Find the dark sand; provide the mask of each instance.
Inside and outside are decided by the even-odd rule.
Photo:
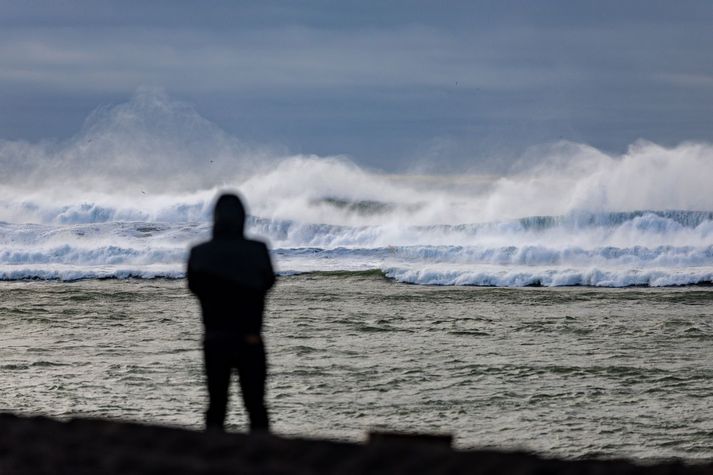
[[[223,434],[209,434],[190,430],[105,420],[75,419],[65,422],[42,417],[20,417],[10,414],[0,414],[0,474],[91,474],[284,473],[306,474],[321,473],[349,474],[356,473],[410,474],[421,473],[520,474],[694,474],[713,473],[713,463],[702,465],[686,465],[680,462],[669,462],[652,465],[639,465],[626,461],[577,460],[573,461],[546,459],[526,453],[487,451],[456,451],[444,446],[419,442],[380,441],[365,445],[321,440],[290,439],[267,435]]]

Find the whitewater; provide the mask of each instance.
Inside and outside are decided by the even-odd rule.
[[[480,174],[475,163],[458,174],[441,175],[421,170],[377,171],[363,168],[346,157],[293,156],[278,149],[241,142],[198,114],[193,108],[155,91],[141,91],[128,103],[97,109],[75,136],[67,140],[38,142],[0,141],[0,280],[48,279],[57,280],[120,278],[182,278],[189,246],[210,237],[212,204],[221,191],[239,192],[249,207],[248,234],[269,242],[277,271],[283,275],[311,272],[359,272],[376,270],[394,281],[423,285],[660,287],[713,283],[713,144],[683,143],[671,148],[640,140],[621,155],[608,154],[587,145],[564,142],[533,148],[505,174]]]

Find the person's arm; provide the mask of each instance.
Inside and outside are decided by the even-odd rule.
[[[264,245],[265,256],[266,264],[266,274],[265,291],[268,291],[275,283],[276,279],[269,251],[266,245]]]
[[[193,269],[192,265],[193,253],[192,249],[189,253],[189,257],[187,263],[187,267],[186,274],[187,284],[190,291],[195,294],[197,292],[195,278]]]

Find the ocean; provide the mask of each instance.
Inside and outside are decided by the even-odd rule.
[[[367,169],[342,156],[287,155],[242,143],[200,116],[188,105],[141,93],[125,104],[97,109],[70,140],[31,142],[0,140],[0,398],[1,410],[62,416],[80,414],[200,427],[205,399],[199,350],[201,329],[196,303],[185,289],[184,272],[189,247],[210,237],[213,202],[222,190],[239,191],[248,205],[247,235],[268,241],[279,282],[269,298],[266,333],[271,365],[269,400],[278,433],[358,439],[370,428],[452,432],[459,447],[523,448],[565,456],[713,458],[712,360],[713,208],[713,145],[689,142],[669,147],[639,140],[623,154],[610,154],[584,144],[564,142],[533,148],[506,172],[493,176],[463,165],[460,174],[432,162],[390,172]],[[236,431],[246,425],[236,397],[229,422]]]
[[[571,458],[588,456],[611,457],[710,459],[713,455],[713,317],[713,289],[709,287],[648,288],[509,288],[411,285],[395,282],[379,272],[323,272],[282,277],[268,299],[265,334],[270,366],[268,401],[277,434],[362,441],[369,429],[453,433],[457,447],[519,448]],[[2,410],[67,418],[77,414],[201,428],[206,399],[202,376],[201,331],[199,308],[181,279],[90,280],[72,282],[22,281],[0,283],[0,398]],[[228,420],[228,430],[246,431],[247,423],[235,383]]]
[[[605,212],[572,212],[562,216],[536,216],[488,223],[415,225],[399,223],[356,225],[315,224],[291,220],[251,217],[248,222],[249,233],[272,242],[277,271],[283,275],[319,271],[359,271],[378,270],[398,282],[433,285],[528,286],[589,286],[606,287],[694,285],[713,282],[713,211],[666,211]],[[89,278],[178,278],[183,277],[188,245],[211,236],[207,202],[194,205],[195,222],[173,217],[173,221],[157,221],[155,217],[143,216],[141,220],[115,221],[114,210],[104,211],[93,203],[53,210],[53,224],[0,223],[0,280],[36,279],[65,281]],[[372,203],[364,206],[386,206]]]

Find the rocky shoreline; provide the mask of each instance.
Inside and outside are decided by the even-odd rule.
[[[452,450],[442,439],[425,437],[407,438],[383,436],[374,437],[371,443],[361,444],[310,439],[285,438],[271,435],[215,434],[183,429],[116,421],[77,418],[65,422],[43,417],[23,417],[3,412],[0,416],[0,474],[192,474],[196,473],[227,474],[315,474],[319,473],[352,474],[368,473],[385,474],[445,473],[498,474],[713,474],[713,462],[691,465],[676,461],[644,465],[622,460],[569,460],[547,459],[530,453],[487,450]]]

